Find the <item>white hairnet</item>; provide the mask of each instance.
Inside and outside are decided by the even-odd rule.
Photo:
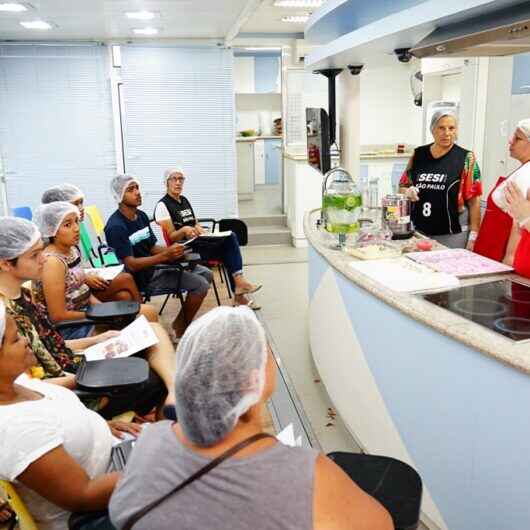
[[[179,423],[188,439],[201,446],[210,446],[226,437],[234,428],[240,416],[259,401],[264,385],[267,354],[267,345],[264,330],[250,309],[245,307],[232,308],[223,306],[210,311],[190,325],[180,341],[176,354],[177,362],[175,383],[176,397],[176,411]]]
[[[70,184],[67,183],[55,186],[54,186],[46,190],[43,194],[41,199],[41,203],[46,204],[59,201],[70,202],[77,200],[84,197],[83,193],[77,186]]]
[[[518,128],[524,133],[529,140],[530,140],[530,118],[528,118],[522,120],[518,122],[517,127]]]
[[[8,260],[17,258],[23,254],[39,241],[41,235],[36,225],[32,222],[23,218],[11,217],[0,217],[0,259],[6,259]]]
[[[43,237],[54,237],[56,234],[61,224],[67,215],[74,213],[79,217],[79,211],[77,207],[67,202],[61,201],[57,201],[47,204],[43,204],[38,207],[34,215],[34,220],[38,227]]]
[[[164,173],[164,184],[166,184],[170,177],[176,173],[180,173],[180,174],[184,175],[184,172],[181,166],[178,166],[178,167],[166,170]]]
[[[4,302],[0,299],[0,346],[3,342],[4,334],[5,334],[6,320],[6,310]]]
[[[444,109],[446,110],[441,110],[437,111],[432,115],[430,125],[430,129],[431,133],[433,132],[439,120],[443,118],[444,117],[450,117],[454,118],[455,122],[458,123],[458,118],[455,112],[449,109]]]
[[[114,177],[111,182],[111,192],[115,200],[119,203],[123,200],[124,193],[129,185],[133,182],[137,183],[139,187],[141,182],[135,177],[130,175],[122,174]]]

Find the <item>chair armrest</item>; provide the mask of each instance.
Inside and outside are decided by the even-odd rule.
[[[55,323],[54,322],[54,327],[58,330],[72,327],[76,327],[84,325],[94,325],[95,323],[93,320],[86,318],[82,319],[65,320]]]

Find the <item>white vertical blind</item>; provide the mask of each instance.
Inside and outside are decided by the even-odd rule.
[[[184,193],[190,200],[197,216],[219,218],[237,215],[235,144],[235,120],[233,80],[233,56],[231,50],[212,48],[189,48],[125,46],[121,50],[122,60],[124,147],[126,172],[138,176],[142,182],[143,208],[149,215],[153,214],[155,204],[164,194],[163,171],[182,164],[187,177]]]
[[[0,151],[7,182],[7,194],[10,207],[29,205],[33,210],[39,203],[42,192],[49,186],[65,182],[76,184],[85,192],[88,204],[97,204],[107,215],[115,206],[109,196],[109,181],[116,173],[115,151],[113,133],[111,100],[106,47],[95,44],[88,45],[0,45]]]

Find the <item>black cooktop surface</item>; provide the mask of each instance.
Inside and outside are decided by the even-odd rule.
[[[530,340],[530,287],[510,280],[501,280],[477,285],[469,286],[434,294],[424,295],[423,298],[437,305],[513,340],[518,341]]]

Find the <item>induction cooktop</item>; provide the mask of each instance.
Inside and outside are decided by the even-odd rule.
[[[500,280],[459,288],[434,294],[423,295],[424,299],[462,317],[472,321],[517,342],[530,340],[530,287],[510,280]]]

